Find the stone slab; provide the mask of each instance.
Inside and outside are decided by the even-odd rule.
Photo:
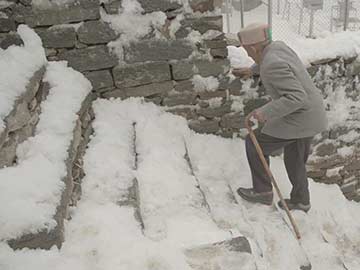
[[[203,77],[213,76],[216,77],[220,74],[223,74],[228,72],[230,68],[230,64],[229,60],[225,59],[217,59],[219,60],[214,59],[213,61],[205,60],[195,60],[195,65],[198,71],[197,73]]]
[[[152,63],[144,63],[126,66],[120,65],[122,66],[117,66],[113,69],[113,73],[115,82],[115,85],[119,88],[126,87],[130,87],[152,83],[158,82],[167,81],[171,80],[170,67],[167,62],[154,62]]]
[[[87,21],[82,24],[79,28],[77,32],[79,41],[84,44],[90,45],[99,44],[105,44],[116,39],[118,36],[115,32],[110,26],[109,24],[101,21]]]
[[[22,5],[17,5],[14,10],[14,19],[19,23],[25,23],[31,27],[46,26],[71,23],[74,22],[78,22],[90,20],[96,20],[100,18],[99,4],[99,0],[79,0],[65,7],[56,5],[46,9],[39,9],[21,6]]]
[[[7,18],[0,18],[0,32],[4,32],[15,31],[16,29],[16,25],[13,19]]]
[[[193,48],[189,42],[185,40],[174,40],[170,41],[158,40],[145,40],[140,42],[134,43],[124,49],[125,55],[125,61],[129,63],[141,62],[152,61],[161,61],[178,60],[187,58],[193,53]]]
[[[62,28],[57,27],[59,28],[51,28],[44,30],[36,30],[37,34],[39,35],[42,40],[44,47],[49,48],[71,48],[75,46],[76,37],[76,33],[74,28],[70,27]]]
[[[137,87],[125,88],[126,96],[129,97],[147,97],[152,96],[158,94],[164,94],[172,90],[174,86],[172,81],[166,81],[168,82],[155,83],[139,86]]]
[[[172,70],[172,75],[174,80],[186,80],[191,78],[194,74],[194,69],[193,71],[194,64],[188,61],[179,61],[175,63],[173,63],[171,64]]]
[[[118,14],[122,3],[122,0],[114,0],[110,1],[108,3],[104,3],[104,6],[106,13],[111,14]]]
[[[185,27],[189,27],[194,30],[198,31],[202,34],[203,34],[209,30],[216,30],[221,32],[223,29],[223,21],[222,16],[205,16],[203,17],[190,17],[186,18],[182,21],[181,22],[182,27],[187,28]]]
[[[114,84],[112,76],[109,70],[102,70],[100,71],[95,71],[87,73],[84,74],[86,78],[90,81],[93,87],[93,90],[98,91],[101,89],[108,88],[114,86]]]
[[[145,13],[149,13],[157,11],[164,11],[162,12],[178,9],[182,7],[183,6],[176,1],[168,0],[155,0],[157,1],[151,0],[138,0],[138,1],[144,10]]]
[[[191,129],[198,133],[211,134],[216,133],[219,129],[219,121],[217,120],[192,120],[194,121],[190,121],[189,124],[190,129]]]
[[[91,71],[104,69],[113,67],[118,64],[118,60],[116,56],[110,53],[108,47],[104,45],[100,45],[98,46],[94,46],[82,49],[76,49],[62,52],[58,56],[58,60],[64,60],[68,61],[69,65],[70,66],[79,71]]]

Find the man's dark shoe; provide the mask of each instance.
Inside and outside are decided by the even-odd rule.
[[[251,202],[264,204],[268,205],[272,205],[273,199],[273,193],[272,191],[268,192],[257,192],[252,188],[240,188],[242,187],[238,188],[237,192],[239,195],[241,197],[246,200]]]
[[[285,201],[290,211],[291,210],[300,210],[305,212],[306,213],[310,210],[311,206],[309,202],[309,204],[298,203],[294,203],[289,199],[285,199]],[[285,209],[281,201],[280,202],[279,200],[278,205],[281,209],[285,210]]]

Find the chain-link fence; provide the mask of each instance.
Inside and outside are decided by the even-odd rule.
[[[360,0],[267,0],[263,1],[259,0],[225,0],[217,2],[221,6],[224,17],[224,32],[236,33],[242,27],[254,22],[263,22],[268,23],[272,26],[274,38],[288,41],[301,37],[310,37],[312,38],[320,36],[327,32],[334,32],[348,30],[360,30]]]

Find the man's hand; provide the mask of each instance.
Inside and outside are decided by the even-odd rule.
[[[246,79],[250,78],[253,74],[252,69],[250,68],[235,68],[232,70],[232,74],[237,77],[244,79]]]
[[[252,116],[253,117],[258,121],[261,123],[267,122],[266,121],[265,115],[258,110],[255,110],[249,114],[251,115],[250,117]]]

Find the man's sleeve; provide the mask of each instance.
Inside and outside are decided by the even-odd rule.
[[[302,107],[307,97],[307,93],[306,92],[301,84],[295,76],[293,72],[287,63],[283,61],[277,61],[271,64],[269,69],[265,71],[263,76],[265,76],[264,80],[266,79],[280,96],[280,98],[272,101],[260,108],[259,111],[264,115],[266,120],[278,118],[288,115]]]

